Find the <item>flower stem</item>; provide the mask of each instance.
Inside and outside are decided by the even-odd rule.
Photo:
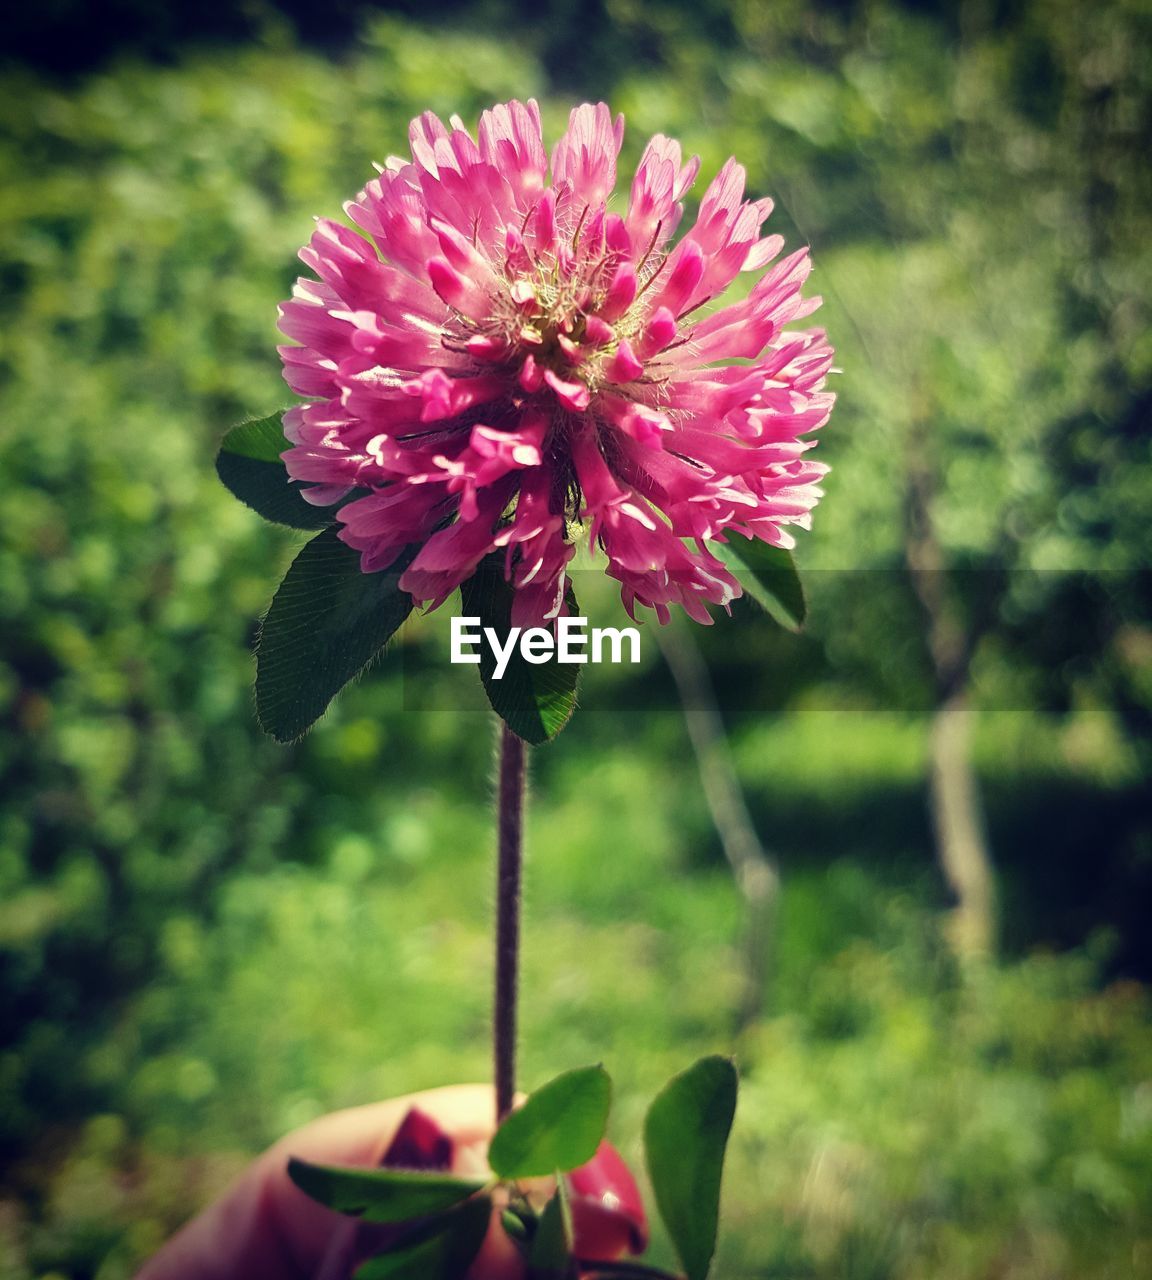
[[[498,791],[498,859],[497,882],[495,994],[493,1021],[496,1106],[498,1124],[511,1111],[515,1090],[517,1001],[519,952],[519,924],[521,889],[523,808],[526,771],[526,743],[502,723]]]

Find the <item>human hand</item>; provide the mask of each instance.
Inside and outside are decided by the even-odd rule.
[[[143,1267],[136,1280],[346,1280],[356,1265],[381,1245],[380,1230],[356,1222],[318,1205],[291,1182],[286,1171],[290,1155],[315,1163],[377,1167],[412,1107],[432,1118],[451,1140],[450,1168],[455,1173],[481,1175],[487,1172],[486,1152],[495,1128],[495,1099],[491,1086],[461,1084],[329,1114],[282,1139],[257,1159],[225,1194],[185,1226]],[[525,1270],[521,1257],[495,1216],[480,1254],[468,1272],[467,1280],[522,1280]]]

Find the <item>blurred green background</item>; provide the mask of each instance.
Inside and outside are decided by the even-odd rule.
[[[573,725],[533,761],[522,1081],[602,1058],[619,1086],[612,1136],[635,1159],[643,1107],[661,1082],[703,1051],[736,1051],[745,1077],[726,1189],[719,1277],[839,1280],[1113,1280],[1152,1275],[1152,940],[1152,737],[1151,431],[1152,17],[1144,0],[946,3],[941,0],[650,0],[368,5],[355,0],[220,3],[48,0],[7,17],[0,83],[0,1102],[0,1278],[120,1279],[274,1136],[330,1108],[488,1073],[492,737],[468,672],[445,667],[447,616],[416,619],[376,675],[347,690],[309,739],[289,750],[260,739],[250,707],[253,628],[296,544],[233,501],[215,479],[211,458],[227,425],[284,403],[273,326],[315,214],[335,214],[426,108],[469,120],[495,100],[538,95],[554,138],[573,102],[604,96],[628,117],[625,172],[652,131],[678,135],[711,173],[734,152],[792,244],[811,243],[838,360],[840,402],[819,451],[835,469],[801,552],[813,621],[794,638],[743,606],[711,630],[672,634],[673,680],[649,627],[641,668],[592,669]],[[585,578],[580,599],[618,622],[610,594]],[[689,725],[714,785],[708,805]]]

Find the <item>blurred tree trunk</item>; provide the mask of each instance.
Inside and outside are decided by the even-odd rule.
[[[694,639],[683,626],[676,623],[655,629],[660,648],[677,688],[707,803],[725,855],[744,903],[743,972],[742,990],[737,1011],[737,1030],[742,1031],[759,1019],[764,1009],[770,978],[770,954],[773,940],[780,883],[778,867],[762,846],[749,813],[728,746],[728,741],[709,673]]]
[[[983,628],[979,621],[966,622],[950,583],[931,510],[938,483],[929,460],[925,428],[914,430],[910,442],[907,474],[905,554],[913,585],[926,616],[928,646],[934,674],[935,706],[930,734],[930,810],[939,864],[956,901],[948,923],[948,940],[957,956],[964,961],[993,956],[997,943],[997,899],[995,875],[985,830],[978,778],[972,765],[969,691],[972,657]]]
[[[970,713],[966,689],[959,689],[935,710],[931,731],[931,810],[939,860],[948,883],[958,901],[950,921],[949,940],[961,958],[992,956],[996,946],[996,899],[995,878],[985,832],[977,778],[971,763]]]

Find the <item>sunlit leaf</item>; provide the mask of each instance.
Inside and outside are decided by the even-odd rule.
[[[611,1101],[611,1082],[603,1067],[596,1065],[565,1072],[532,1093],[521,1107],[506,1118],[492,1140],[489,1151],[489,1163],[496,1174],[505,1179],[519,1179],[569,1171],[587,1162],[594,1155],[605,1132]]]
[[[703,1058],[669,1082],[653,1102],[645,1119],[644,1138],[649,1175],[660,1214],[690,1280],[705,1280],[715,1248],[718,1227],[720,1191],[725,1150],[735,1110],[737,1087],[737,1074],[730,1059],[716,1056]]]

